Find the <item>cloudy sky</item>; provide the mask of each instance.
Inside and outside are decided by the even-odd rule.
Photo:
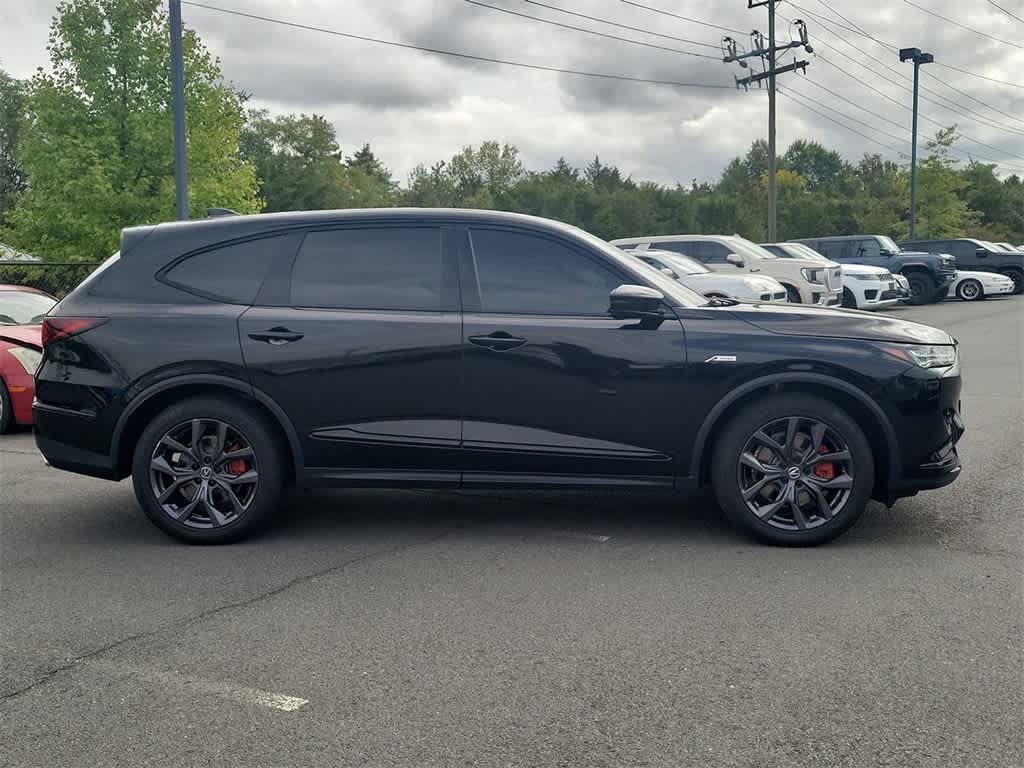
[[[347,153],[367,141],[402,180],[414,165],[446,158],[463,146],[493,139],[518,145],[529,168],[547,168],[561,155],[580,166],[596,155],[636,178],[670,183],[717,178],[724,164],[766,133],[766,93],[635,83],[524,69],[395,48],[184,5],[184,18],[221,60],[226,77],[274,112],[324,113],[333,123]],[[747,10],[745,0],[635,0],[640,4],[692,18],[690,22],[617,0],[478,0],[514,12],[646,43],[639,45],[562,28],[459,0],[201,0],[206,4],[302,24],[433,48],[560,68],[657,80],[731,86],[742,69],[720,62],[720,37],[730,34],[748,48],[750,29],[766,30],[766,10]],[[812,63],[806,77],[791,74],[780,77],[779,152],[795,138],[811,138],[840,149],[851,160],[873,151],[894,159],[909,151],[911,64],[900,64],[896,52],[854,31],[854,27],[882,42],[930,50],[939,62],[1024,87],[1024,26],[986,0],[913,0],[950,21],[927,14],[907,0],[800,0],[779,5],[779,37],[789,39],[794,18],[806,19],[815,55],[794,52]],[[955,121],[971,140],[960,143],[961,157],[1004,161],[1003,170],[1024,172],[1024,88],[985,80],[931,64],[922,69],[923,100],[922,135]],[[48,63],[44,44],[56,1],[33,0],[0,9],[0,67],[23,78]],[[1024,19],[1023,0],[997,0],[1001,6]],[[811,111],[810,107],[882,143],[885,148]],[[974,28],[1006,42],[985,38],[950,22]],[[697,21],[741,31],[728,32]]]

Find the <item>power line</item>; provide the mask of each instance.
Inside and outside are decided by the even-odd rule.
[[[674,18],[721,30],[736,34],[745,35],[747,32],[735,29],[694,18],[685,16],[641,3],[633,0],[619,0],[623,3],[655,13]]]
[[[861,105],[854,102],[847,97],[840,94],[815,81],[808,78],[807,82],[854,107],[895,127],[902,130],[908,130],[905,126],[890,119]]]
[[[662,33],[639,27],[635,27],[606,19],[592,16],[534,0],[521,0],[526,3],[580,18],[644,34],[703,47],[708,47],[719,51],[720,45],[697,41]]]
[[[726,85],[654,79],[615,74],[584,71],[495,58],[377,38],[263,16],[246,12],[209,5],[191,0],[180,0],[183,4],[212,11],[290,27],[327,34],[339,37],[463,59],[556,73],[587,77],[666,86],[678,88],[696,88],[734,91],[734,85]]]
[[[904,141],[903,137],[897,136],[879,128],[872,124],[850,115],[834,107],[824,104],[799,91],[795,92],[802,97],[822,107],[842,116],[846,119],[858,124],[896,141]]]
[[[490,5],[479,0],[464,0],[465,3],[510,15],[539,22],[561,28],[584,33],[599,37],[618,41],[654,49],[718,61],[721,57],[646,42],[588,29],[516,11],[498,6]]]
[[[1024,18],[1018,16],[994,1],[995,0],[988,0],[989,4],[995,7],[1011,18],[1019,22],[1024,23]]]
[[[860,136],[873,143],[895,152],[900,155],[904,154],[901,150],[878,140],[854,128],[849,125],[822,112],[809,104],[805,103],[800,95],[787,89],[780,89],[779,93],[789,98],[796,100],[798,104],[831,122],[836,124],[845,129]]]
[[[979,114],[966,111],[951,99],[929,88],[922,87],[922,90],[937,98],[922,97],[922,99],[984,126],[1011,133],[1024,137],[1024,128],[1008,125]],[[891,78],[853,58],[849,60],[880,78],[912,94],[910,87]],[[1022,157],[962,133],[961,137],[967,141],[990,149],[1016,159],[1024,160]],[[910,107],[885,93],[865,81],[860,84],[902,109],[910,111]],[[866,52],[848,41],[822,22],[822,28],[841,42],[866,57]],[[951,86],[947,86],[980,104],[996,111],[1002,111]],[[845,69],[835,64],[819,53],[818,58],[844,74],[848,74]],[[874,62],[897,74],[901,74],[898,70],[881,62]],[[942,127],[941,123],[923,115],[922,119]],[[1008,113],[1001,113],[1013,118]]]
[[[978,35],[1000,43],[1021,49],[1024,49],[1024,45],[1002,39],[963,24],[917,4],[909,0],[904,0],[904,3],[955,26]]]
[[[795,8],[817,20],[825,20],[844,30],[863,36],[892,51],[897,51],[899,47],[894,43],[882,40],[857,28],[842,25],[794,3],[790,2]],[[942,67],[971,77],[1006,86],[1020,89],[1024,89],[1024,83],[1010,81],[986,75],[954,65],[947,64],[937,61],[932,63],[932,66]],[[826,9],[833,10],[822,0],[818,0]]]

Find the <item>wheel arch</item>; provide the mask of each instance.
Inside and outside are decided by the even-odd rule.
[[[134,448],[148,421],[157,413],[173,404],[189,397],[201,395],[224,395],[252,405],[264,415],[288,447],[288,479],[300,485],[302,481],[304,464],[301,444],[290,420],[281,408],[266,394],[237,379],[213,374],[194,374],[177,376],[150,386],[137,395],[119,418],[114,430],[111,453],[119,472],[129,475]]]
[[[706,485],[709,478],[710,462],[719,428],[725,425],[732,416],[758,397],[781,392],[811,394],[834,402],[859,423],[872,447],[875,464],[875,486],[873,494],[876,498],[888,499],[887,486],[900,477],[899,450],[894,429],[881,407],[856,386],[828,375],[802,372],[769,375],[752,380],[731,391],[711,409],[698,431],[691,460],[690,475],[696,485]]]

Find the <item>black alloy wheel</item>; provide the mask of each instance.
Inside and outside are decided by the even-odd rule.
[[[247,536],[265,525],[277,510],[285,479],[281,439],[266,417],[251,406],[238,399],[205,396],[185,400],[171,406],[154,418],[143,431],[134,450],[132,473],[136,496],[145,514],[155,525],[174,537],[190,543],[227,543]]]
[[[916,305],[925,304],[937,300],[937,287],[934,279],[929,275],[922,272],[912,272],[907,275],[910,291],[909,303]]]
[[[246,513],[256,496],[259,485],[259,466],[250,441],[239,430],[223,421],[212,419],[193,418],[170,429],[159,440],[151,456],[149,478],[153,494],[164,513],[180,524],[193,528],[214,528],[230,524]]]
[[[854,483],[853,457],[844,439],[822,421],[792,416],[766,423],[749,438],[737,462],[737,478],[741,494],[749,509],[758,519],[771,526],[788,531],[805,530],[821,526],[834,518],[849,500]]]
[[[710,479],[719,505],[732,521],[757,538],[775,544],[802,546],[819,544],[831,540],[852,526],[864,512],[874,487],[875,467],[871,447],[860,425],[838,405],[815,395],[784,392],[755,399],[717,430],[710,467]]]

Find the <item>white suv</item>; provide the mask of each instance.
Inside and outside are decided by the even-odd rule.
[[[740,236],[696,235],[669,235],[619,239],[610,242],[614,245],[640,252],[649,248],[680,253],[693,257],[713,271],[734,274],[743,272],[763,274],[776,279],[786,287],[790,302],[831,306],[839,305],[841,301],[841,268],[837,263],[788,258],[780,259],[765,249]]]

